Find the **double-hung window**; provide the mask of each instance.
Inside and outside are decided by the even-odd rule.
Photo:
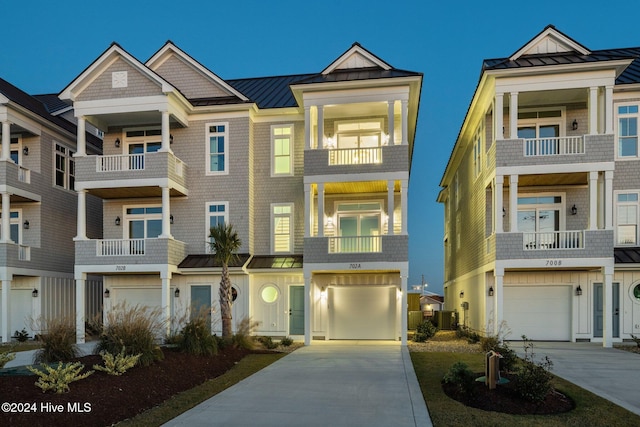
[[[228,123],[209,123],[206,127],[206,171],[207,175],[223,174],[228,174],[228,152],[229,148],[228,141]]]
[[[293,174],[293,125],[290,124],[286,125],[272,125],[271,128],[272,152],[272,176],[289,176]]]
[[[66,189],[73,190],[75,182],[75,163],[73,157],[74,152],[70,149],[60,144],[56,143],[55,146],[55,164],[54,179],[55,185]]]
[[[618,148],[617,152],[619,158],[638,158],[638,115],[639,117],[638,105],[622,105],[617,107],[618,118],[617,123],[617,140]]]
[[[205,253],[211,253],[211,243],[213,243],[210,233],[211,228],[214,228],[221,224],[228,224],[228,202],[211,202],[206,204],[206,234],[205,238],[206,244]]]
[[[639,211],[638,206],[638,192],[621,192],[616,194],[616,241],[617,245],[637,245],[638,239],[638,215]]]
[[[271,204],[272,214],[272,253],[291,253],[293,248],[293,204],[287,203],[283,204]]]

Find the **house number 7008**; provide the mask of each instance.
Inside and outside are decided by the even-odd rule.
[[[546,262],[545,266],[558,266],[562,265],[562,261],[560,260],[546,260]]]

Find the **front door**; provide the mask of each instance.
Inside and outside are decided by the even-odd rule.
[[[193,285],[191,288],[191,311],[190,318],[192,319],[200,315],[205,315],[207,320],[206,324],[211,331],[211,286],[205,285]]]
[[[289,335],[304,335],[304,286],[290,286],[289,291],[289,302],[290,306],[289,311]]]
[[[603,304],[603,283],[594,283],[594,338],[603,338],[603,325],[604,321]],[[612,336],[615,338],[619,338],[619,283],[612,283]]]

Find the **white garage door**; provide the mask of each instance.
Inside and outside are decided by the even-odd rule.
[[[395,339],[396,309],[396,289],[392,287],[374,287],[351,287],[329,288],[328,298],[329,314],[329,339],[365,339],[388,340]]]
[[[571,337],[571,286],[504,286],[504,318],[512,332],[506,339],[519,340],[523,334],[532,340],[569,341]]]

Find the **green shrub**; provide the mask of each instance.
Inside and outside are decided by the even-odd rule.
[[[278,347],[278,344],[274,342],[270,336],[263,336],[265,337],[260,337],[259,340],[264,346],[265,348],[270,349],[274,349]]]
[[[517,394],[524,399],[531,401],[538,402],[543,401],[552,388],[551,382],[553,377],[550,371],[553,365],[550,359],[546,356],[539,362],[535,362],[533,350],[533,344],[524,335],[522,336],[525,355],[524,359],[515,373],[515,382],[514,387]]]
[[[65,363],[59,362],[57,368],[46,365],[42,365],[42,371],[28,365],[27,369],[40,377],[35,385],[43,390],[43,392],[52,390],[59,394],[69,391],[69,383],[86,378],[95,371],[90,371],[80,374],[84,367],[80,362],[70,363]]]
[[[252,321],[250,317],[245,317],[237,324],[237,331],[235,335],[233,335],[232,342],[235,347],[251,350],[255,348],[255,343],[252,334],[255,329],[260,323]]]
[[[215,355],[218,351],[218,341],[211,333],[207,324],[208,318],[204,316],[197,316],[188,322],[177,337],[176,342],[179,349],[184,352],[195,355]]]
[[[162,335],[165,323],[161,318],[162,309],[158,308],[152,309],[146,306],[138,305],[131,307],[124,303],[117,305],[107,313],[105,325],[96,348],[96,354],[103,352],[118,354],[124,350],[126,355],[140,355],[139,363],[145,366],[163,358],[163,354],[155,340]]]
[[[24,327],[21,331],[17,331],[17,329],[14,334],[14,338],[19,342],[25,342],[28,340],[29,336],[29,335],[26,329]]]
[[[285,337],[281,339],[280,344],[281,345],[285,347],[287,347],[291,346],[294,342],[292,338],[288,337]]]
[[[464,362],[459,361],[453,364],[443,378],[443,382],[445,383],[454,385],[461,393],[468,397],[473,396],[475,388],[475,375]]]
[[[15,353],[11,352],[11,348],[10,348],[5,351],[0,352],[0,369],[2,369],[6,364],[7,363],[14,359],[15,359],[16,355]]]
[[[44,332],[39,336],[43,346],[34,353],[34,363],[49,363],[67,361],[76,357],[79,355],[76,340],[75,319],[67,316],[45,320],[40,318],[39,325],[39,329]]]
[[[416,328],[416,332],[413,339],[417,342],[424,342],[433,337],[437,333],[437,328],[429,320],[425,320],[425,321],[419,324]]]
[[[132,368],[137,364],[141,354],[133,355],[126,355],[124,349],[120,353],[115,356],[111,353],[105,352],[100,353],[104,363],[104,366],[94,364],[93,369],[105,372],[110,375],[120,376],[128,370]]]
[[[640,337],[636,336],[632,334],[631,333],[631,338],[636,344],[639,349],[640,347]]]

